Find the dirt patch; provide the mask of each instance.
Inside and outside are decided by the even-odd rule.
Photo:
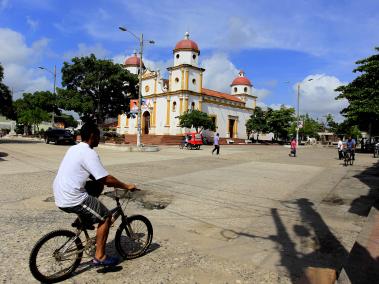
[[[54,196],[49,196],[51,197],[48,197],[42,201],[46,202],[54,202],[55,201]]]
[[[164,194],[153,191],[144,190],[144,191],[135,192],[132,197],[131,200],[137,202],[143,206],[144,208],[152,210],[155,209],[163,209],[167,207],[172,201],[173,197],[172,195]]]
[[[330,195],[332,196],[328,196],[321,201],[324,203],[336,205],[341,205],[345,204],[344,200],[339,197],[340,196],[334,195]]]

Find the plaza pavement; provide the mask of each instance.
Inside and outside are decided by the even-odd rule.
[[[340,269],[364,224],[373,199],[378,196],[372,186],[378,182],[377,168],[373,168],[376,161],[371,155],[359,154],[353,167],[344,167],[337,157],[337,151],[331,148],[307,147],[299,149],[297,158],[288,157],[289,149],[282,146],[234,145],[221,146],[221,157],[211,155],[211,147],[205,146],[199,151],[181,150],[177,147],[162,147],[160,152],[123,152],[99,147],[98,153],[109,172],[124,181],[137,183],[145,194],[143,203],[130,203],[127,208],[128,214],[143,214],[151,220],[154,228],[154,237],[151,251],[139,259],[121,262],[118,271],[105,271],[84,265],[90,258],[85,258],[76,275],[65,283],[295,283],[309,267]],[[28,263],[29,254],[34,244],[41,236],[54,229],[69,228],[74,217],[58,210],[52,201],[51,185],[60,162],[68,146],[48,145],[41,143],[0,143],[0,234],[1,238],[0,255],[0,278],[3,283],[36,283],[29,272]],[[148,202],[167,205],[163,210],[144,209],[143,204]],[[114,228],[108,241],[110,253],[116,254],[113,248]],[[368,168],[375,169],[374,174],[365,175]],[[113,202],[103,197],[103,201],[110,207]]]

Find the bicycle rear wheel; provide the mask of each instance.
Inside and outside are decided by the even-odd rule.
[[[83,254],[83,246],[81,241],[74,232],[67,230],[57,230],[51,232],[44,236],[37,242],[32,250],[29,260],[29,267],[32,274],[36,279],[44,283],[54,283],[62,281],[70,277],[70,276],[79,265]]]
[[[346,157],[344,157],[344,166],[348,166],[348,158]]]
[[[133,259],[142,256],[146,251],[150,245],[152,241],[153,233],[153,228],[149,220],[145,217],[141,215],[133,215],[135,216],[128,217],[126,222],[121,223],[116,233],[115,240],[116,249],[123,258],[128,259]]]

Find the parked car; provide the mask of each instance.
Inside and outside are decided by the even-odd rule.
[[[45,133],[44,137],[46,144],[50,144],[48,143],[53,142],[56,144],[63,143],[75,144],[76,139],[76,135],[73,134],[70,130],[64,129],[58,129],[60,128],[55,129],[49,128]]]

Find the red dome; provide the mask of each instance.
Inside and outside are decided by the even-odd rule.
[[[239,73],[239,76],[234,79],[231,85],[231,86],[238,85],[243,85],[252,86],[252,85],[249,79],[245,77],[245,73],[241,70]]]
[[[251,82],[250,81],[250,80],[245,77],[238,77],[234,79],[231,85],[231,86],[238,85],[245,85],[252,86]]]
[[[138,55],[134,55],[130,57],[125,60],[124,65],[127,67],[139,67],[140,65],[140,58],[136,56]],[[142,63],[142,68],[145,68],[143,61]]]
[[[185,35],[185,39],[179,41],[176,45],[173,51],[175,52],[181,50],[187,50],[194,51],[200,54],[200,51],[198,46],[197,43],[189,39],[189,35],[187,32]]]

